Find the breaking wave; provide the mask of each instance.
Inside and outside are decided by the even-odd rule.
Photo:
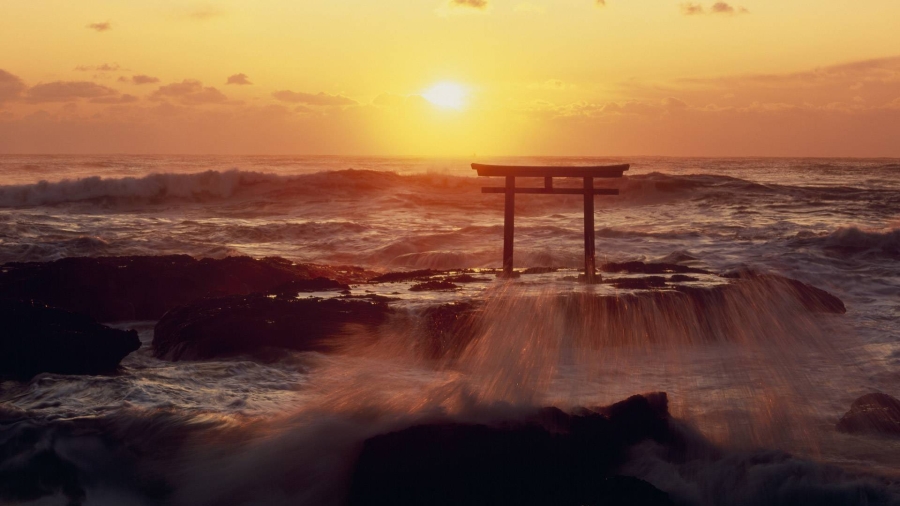
[[[29,207],[88,201],[108,203],[162,203],[170,201],[207,201],[257,196],[270,198],[350,196],[388,190],[408,190],[414,192],[397,196],[398,203],[416,205],[431,203],[433,196],[472,195],[486,182],[477,178],[438,174],[401,175],[391,172],[352,169],[300,175],[283,175],[234,169],[226,171],[209,171],[194,173],[156,173],[141,177],[109,178],[91,177],[53,182],[43,181],[33,184],[0,186],[0,207]],[[620,180],[602,182],[602,186],[621,189],[621,197],[614,202],[641,204],[663,202],[672,199],[706,197],[718,195],[737,197],[747,195],[778,194],[805,195],[810,198],[838,199],[845,198],[856,199],[873,190],[847,187],[841,188],[798,187],[762,184],[729,176],[704,174],[688,175],[668,175],[655,172],[625,177]]]
[[[853,226],[840,228],[826,235],[815,235],[803,234],[794,239],[794,244],[800,246],[813,246],[818,247],[828,252],[843,256],[864,255],[895,257],[900,257],[900,228],[894,228],[884,231],[869,230]]]

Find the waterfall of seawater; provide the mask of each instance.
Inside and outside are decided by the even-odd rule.
[[[335,484],[347,479],[350,462],[362,439],[419,423],[444,420],[487,423],[516,417],[536,407],[555,406],[565,409],[606,405],[637,393],[667,391],[672,415],[729,451],[758,448],[783,449],[814,460],[827,449],[833,430],[833,411],[845,405],[833,392],[856,373],[852,364],[863,358],[850,359],[852,335],[837,316],[809,310],[787,284],[761,279],[695,292],[647,292],[609,296],[586,286],[568,293],[510,283],[494,285],[477,308],[460,315],[455,338],[467,341],[458,353],[436,360],[422,354],[422,327],[401,318],[372,335],[359,329],[348,328],[342,359],[322,355],[308,380],[300,412],[260,423],[241,434],[251,433],[249,451],[232,454],[239,469],[209,471],[205,465],[190,466],[211,475],[185,483],[179,494],[185,504],[197,498],[221,498],[240,493],[259,494],[252,483],[280,483],[302,493],[310,503],[342,501],[341,487]],[[300,478],[280,460],[285,452],[295,452],[304,472]],[[243,477],[234,488],[222,484],[225,472],[236,472]],[[631,469],[635,474],[652,473],[637,459]],[[206,463],[209,456],[202,451],[200,461]]]

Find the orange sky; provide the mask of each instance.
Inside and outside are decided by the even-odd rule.
[[[900,3],[895,0],[750,0],[685,2],[662,0],[233,0],[202,2],[183,0],[0,0],[0,153],[196,153],[414,155],[610,155],[791,156],[900,156],[900,36],[897,31]],[[466,94],[462,108],[443,108],[423,98],[435,83],[457,84]]]

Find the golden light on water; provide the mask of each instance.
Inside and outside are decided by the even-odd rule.
[[[440,108],[460,110],[467,104],[468,92],[466,88],[458,83],[448,82],[440,82],[432,86],[423,92],[422,95],[427,101]]]

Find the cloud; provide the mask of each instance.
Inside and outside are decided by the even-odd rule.
[[[725,2],[720,1],[713,4],[710,11],[714,14],[724,14],[728,15],[739,14],[746,14],[750,11],[743,7],[736,8]]]
[[[76,66],[74,70],[79,71],[89,71],[110,72],[114,72],[122,70],[126,70],[121,68],[119,64],[115,63],[111,64],[103,63],[105,64],[90,66],[82,65]]]
[[[249,79],[247,75],[242,73],[240,73],[228,77],[226,84],[243,85],[250,85],[253,83]]]
[[[690,16],[692,15],[713,14],[725,15],[748,14],[749,10],[744,7],[735,7],[723,1],[718,1],[712,5],[707,12],[701,4],[688,2],[680,4],[682,14]]]
[[[135,96],[128,94],[123,94],[118,96],[110,96],[98,97],[90,100],[91,103],[102,104],[125,104],[138,102],[139,98]]]
[[[118,96],[118,92],[113,89],[93,82],[85,81],[58,81],[36,85],[26,91],[24,96],[26,101],[33,103],[70,102],[82,99],[95,99]]]
[[[4,70],[0,69],[0,104],[6,101],[16,100],[26,88],[26,86],[20,78]]]
[[[201,81],[186,79],[181,82],[162,86],[152,93],[149,98],[155,101],[159,101],[167,99],[171,99],[187,105],[219,104],[228,102],[228,97],[214,87],[204,87]]]
[[[471,8],[481,10],[485,10],[489,5],[488,0],[449,0],[448,4],[450,7],[457,8],[461,7],[466,8]]]
[[[492,7],[489,0],[445,0],[435,11],[439,16],[446,17],[464,14],[479,13],[487,13]]]
[[[108,21],[104,22],[91,23],[85,26],[88,28],[94,30],[98,32],[104,32],[112,29],[112,24]]]
[[[136,85],[151,84],[157,83],[160,81],[158,78],[146,75],[134,75],[130,78],[123,76],[119,77],[118,81],[125,83],[131,83]]]
[[[356,101],[341,95],[331,95],[321,92],[317,94],[313,94],[300,92],[295,92],[287,90],[272,92],[272,96],[278,100],[286,102],[310,105],[327,106],[336,106],[357,105]]]
[[[848,89],[858,90],[866,86],[874,86],[879,85],[895,89],[900,82],[900,56],[889,57],[857,61],[817,68],[807,71],[777,74],[751,74],[706,78],[683,78],[678,80],[679,84],[709,88],[723,88],[750,87],[776,90],[801,89],[824,86],[831,86],[841,90]]]
[[[557,91],[566,89],[572,87],[561,80],[557,79],[550,79],[543,82],[537,83],[533,83],[527,86],[530,89],[534,89],[553,90]]]
[[[687,15],[696,15],[703,14],[704,10],[701,4],[689,3],[682,3],[680,7],[681,7],[682,14]]]

